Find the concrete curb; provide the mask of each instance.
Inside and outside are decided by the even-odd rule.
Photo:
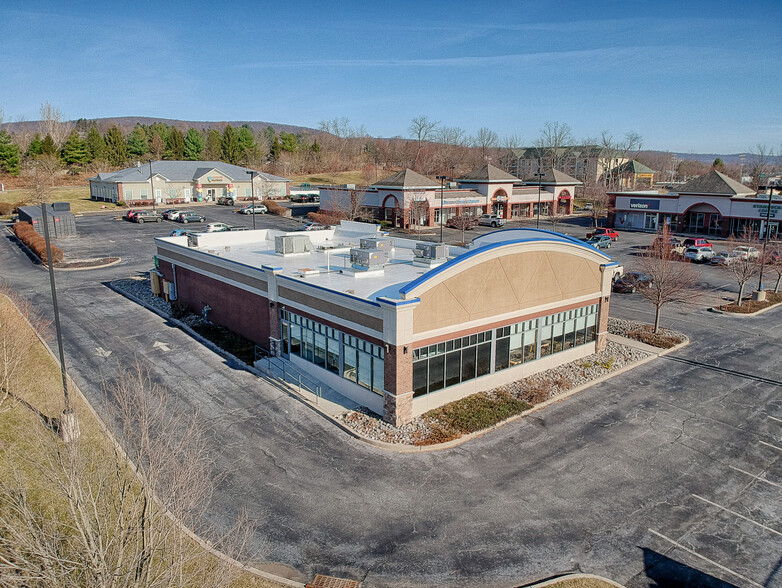
[[[114,261],[99,265],[87,267],[77,268],[59,268],[56,266],[54,267],[55,271],[65,272],[76,271],[84,271],[109,267],[118,264],[123,260],[119,257]]]
[[[712,312],[728,316],[737,317],[753,317],[761,315],[767,312],[780,306],[782,306],[782,302],[780,302],[761,309],[752,313],[738,313],[726,311],[720,309],[716,307],[713,307],[709,309]]]
[[[305,588],[305,583],[298,582],[260,570],[250,565],[246,565],[216,549],[186,526],[166,510],[166,516],[185,534],[211,554],[219,559],[254,575],[275,582],[295,588]],[[72,378],[68,375],[69,388],[73,389],[96,421],[101,431],[123,457],[131,466],[134,472],[136,472],[135,464],[129,459],[124,450],[100,416]],[[22,314],[25,320],[38,339],[54,360],[55,364],[59,366],[59,360],[48,344],[32,326]],[[5,296],[9,303],[16,308],[16,306],[11,299]]]
[[[617,588],[625,588],[624,586],[614,581],[604,577],[587,573],[577,573],[573,574],[568,574],[536,584],[528,585],[528,588],[533,588],[556,587],[560,582],[579,579],[592,579],[604,582],[608,585]]]

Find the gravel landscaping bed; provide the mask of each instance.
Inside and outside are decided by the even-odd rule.
[[[660,328],[658,333],[654,333],[652,325],[645,323],[608,317],[608,333],[639,341],[660,348],[670,348],[685,341],[688,338],[682,333],[668,329]]]
[[[171,317],[171,304],[163,299],[156,296],[152,293],[149,278],[140,277],[136,278],[130,278],[115,280],[110,283],[113,288],[127,293],[131,295],[166,315]]]
[[[583,358],[502,386],[485,393],[490,396],[499,392],[506,392],[517,398],[527,401],[534,400],[531,404],[542,402],[600,377],[646,358],[649,354],[637,349],[609,341],[604,351]],[[437,422],[427,413],[400,427],[396,427],[383,421],[381,417],[367,409],[347,411],[338,417],[343,424],[368,438],[389,443],[408,445],[420,445],[431,444],[430,436],[435,433]]]

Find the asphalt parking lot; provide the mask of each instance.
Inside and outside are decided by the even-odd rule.
[[[76,219],[80,236],[60,243],[69,259],[121,255],[123,263],[105,269],[57,273],[66,354],[72,374],[85,394],[99,407],[102,381],[111,378],[119,364],[138,358],[151,368],[154,379],[168,387],[175,408],[197,408],[214,430],[213,443],[225,479],[206,518],[226,527],[243,507],[258,521],[253,543],[257,559],[287,565],[308,579],[317,572],[363,580],[365,586],[513,586],[573,568],[606,576],[629,586],[782,586],[782,358],[782,309],[752,318],[725,317],[706,311],[711,299],[737,292],[717,267],[701,267],[703,282],[711,288],[702,300],[664,310],[663,325],[685,332],[693,342],[686,348],[630,371],[455,449],[427,454],[396,454],[369,447],[338,430],[302,404],[213,353],[158,316],[114,293],[104,283],[149,269],[154,251],[151,239],[184,225],[173,223],[134,224],[98,215]],[[6,235],[0,248],[1,275],[49,314],[48,277]],[[652,235],[624,232],[608,252],[628,268]],[[612,315],[627,319],[648,318],[651,310],[637,293],[612,298]],[[209,221],[232,222],[237,217],[227,207],[199,206]],[[257,215],[258,227],[300,227],[296,219]],[[579,238],[587,231],[585,218],[558,227]]]

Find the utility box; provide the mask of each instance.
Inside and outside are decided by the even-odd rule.
[[[387,260],[387,252],[379,249],[371,249],[353,248],[350,252],[350,258],[352,266],[356,269],[361,269],[365,270],[382,268],[385,264]]]
[[[313,247],[310,239],[308,235],[281,235],[275,237],[275,252],[280,255],[297,254],[307,253],[313,250]]]
[[[390,251],[394,248],[394,244],[393,239],[381,237],[374,237],[370,238],[360,238],[360,249],[380,249]]]
[[[449,254],[449,249],[448,245],[433,243],[419,243],[416,245],[415,256],[425,259],[446,259]]]
[[[47,215],[49,232],[51,238],[73,237],[77,235],[74,213],[69,212],[70,204],[66,203],[54,203],[54,205],[47,205]],[[19,208],[19,220],[23,222],[29,222],[40,235],[44,236],[43,218],[40,206],[25,206]]]

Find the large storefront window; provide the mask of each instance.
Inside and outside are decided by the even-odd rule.
[[[282,352],[287,355],[295,355],[372,391],[382,395],[384,383],[384,353],[382,347],[368,342],[289,311],[283,310],[281,314],[281,332]]]
[[[514,324],[466,337],[459,338],[413,350],[413,390],[416,397],[483,376],[595,341],[598,305],[594,304]]]

